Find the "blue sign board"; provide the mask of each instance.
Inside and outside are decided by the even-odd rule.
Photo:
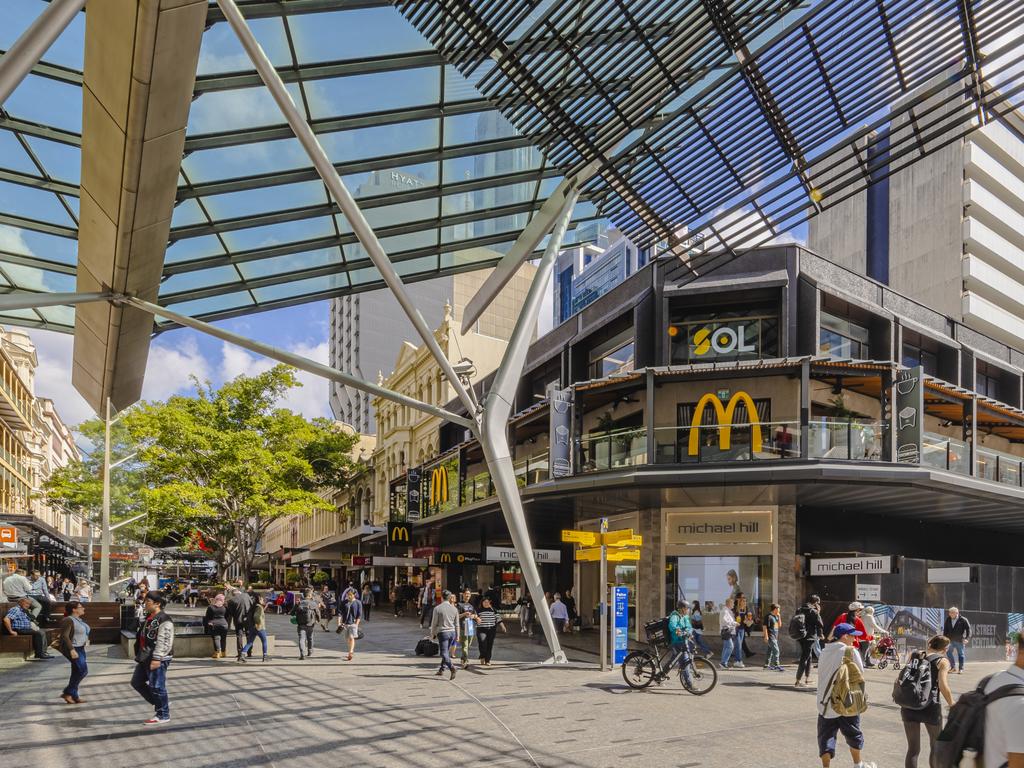
[[[613,664],[622,664],[628,652],[628,627],[629,615],[628,604],[629,588],[624,586],[616,586],[614,590],[613,651]]]

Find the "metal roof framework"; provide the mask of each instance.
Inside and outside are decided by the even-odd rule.
[[[251,0],[239,4],[256,34],[407,280],[493,266],[558,181],[596,160],[601,171],[585,185],[570,230],[606,218],[641,245],[667,243],[683,254],[689,232],[707,234],[704,250],[684,255],[691,276],[705,273],[736,253],[778,237],[813,215],[1013,108],[1020,98],[1024,57],[1012,34],[1024,21],[1024,8],[1011,0],[883,0],[847,3],[830,0],[648,0],[634,4],[618,0],[395,0],[401,19],[386,0]],[[210,6],[159,299],[187,315],[209,320],[378,288],[384,283],[308,164],[296,156],[291,130],[254,100],[260,79],[229,41],[220,9]],[[0,223],[13,235],[0,241],[0,290],[72,291],[78,221],[76,162],[81,125],[67,109],[41,110],[15,97],[0,110]],[[74,21],[57,46],[34,69],[21,90],[74,98],[80,88],[83,24]],[[70,331],[74,310],[52,306],[0,316],[2,322]],[[316,27],[348,39],[366,29],[376,50],[345,57],[346,46],[324,46]],[[250,118],[219,123],[210,115],[232,105]],[[37,0],[15,0],[26,21],[46,5]],[[377,98],[371,89],[390,86],[399,96]]]

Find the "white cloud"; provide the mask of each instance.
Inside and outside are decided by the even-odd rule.
[[[74,387],[71,380],[73,337],[69,334],[46,331],[33,330],[29,332],[36,346],[39,365],[36,371],[35,384],[35,391],[38,396],[47,397],[53,400],[58,413],[67,425],[74,426],[95,416],[95,413]]]
[[[329,395],[328,383],[325,379],[304,371],[298,371],[297,378],[302,386],[290,390],[281,401],[280,405],[308,418],[329,415],[328,399]],[[278,363],[267,358],[253,355],[238,347],[224,343],[219,377],[225,381],[232,379],[242,374],[252,376],[270,369]],[[328,362],[328,343],[324,341],[317,343],[300,343],[289,348],[290,352],[324,364]]]
[[[171,345],[172,335],[167,335],[168,341],[158,341],[151,345],[142,393],[142,399],[153,401],[164,400],[172,395],[191,390],[192,386],[191,377],[194,376],[202,382],[211,377],[210,365],[199,349],[198,345],[194,339],[187,337],[177,345]]]

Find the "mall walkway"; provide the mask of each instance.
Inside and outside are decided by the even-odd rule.
[[[479,763],[488,766],[676,766],[710,768],[762,765],[815,765],[813,694],[789,687],[790,676],[756,670],[722,673],[718,689],[703,698],[691,697],[674,681],[647,693],[626,690],[619,671],[602,674],[595,669],[552,669],[508,659],[541,660],[545,647],[499,636],[494,668],[461,671],[454,682],[433,676],[438,660],[417,658],[410,653],[420,633],[414,621],[377,614],[368,626],[353,663],[344,662],[339,635],[318,633],[319,650],[311,661],[297,661],[293,627],[285,617],[269,617],[278,638],[278,656],[266,664],[194,659],[175,661],[168,678],[172,704],[172,724],[154,729],[139,725],[151,712],[128,685],[133,664],[98,646],[90,657],[91,674],[81,690],[88,703],[72,708],[58,698],[69,668],[64,659],[0,668],[0,751],[6,764],[50,768],[120,768],[124,766],[313,766],[331,768],[348,765],[412,768]],[[902,734],[898,711],[888,702],[894,672],[872,671],[870,693],[875,704],[865,719],[868,741],[866,756],[884,766],[901,764]],[[957,693],[999,665],[974,665],[970,674],[952,679]]]

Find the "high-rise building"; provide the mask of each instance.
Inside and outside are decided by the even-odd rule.
[[[914,159],[914,163],[810,220],[808,234],[810,248],[850,269],[873,278],[914,299],[1009,344],[1019,344],[1024,337],[1024,117],[1017,111],[993,118],[963,138]],[[882,166],[889,161],[886,143],[894,145],[908,133],[924,128],[906,119],[891,126],[868,162]],[[963,83],[953,83],[920,106],[925,113],[932,101],[960,98],[963,110],[974,110]]]

